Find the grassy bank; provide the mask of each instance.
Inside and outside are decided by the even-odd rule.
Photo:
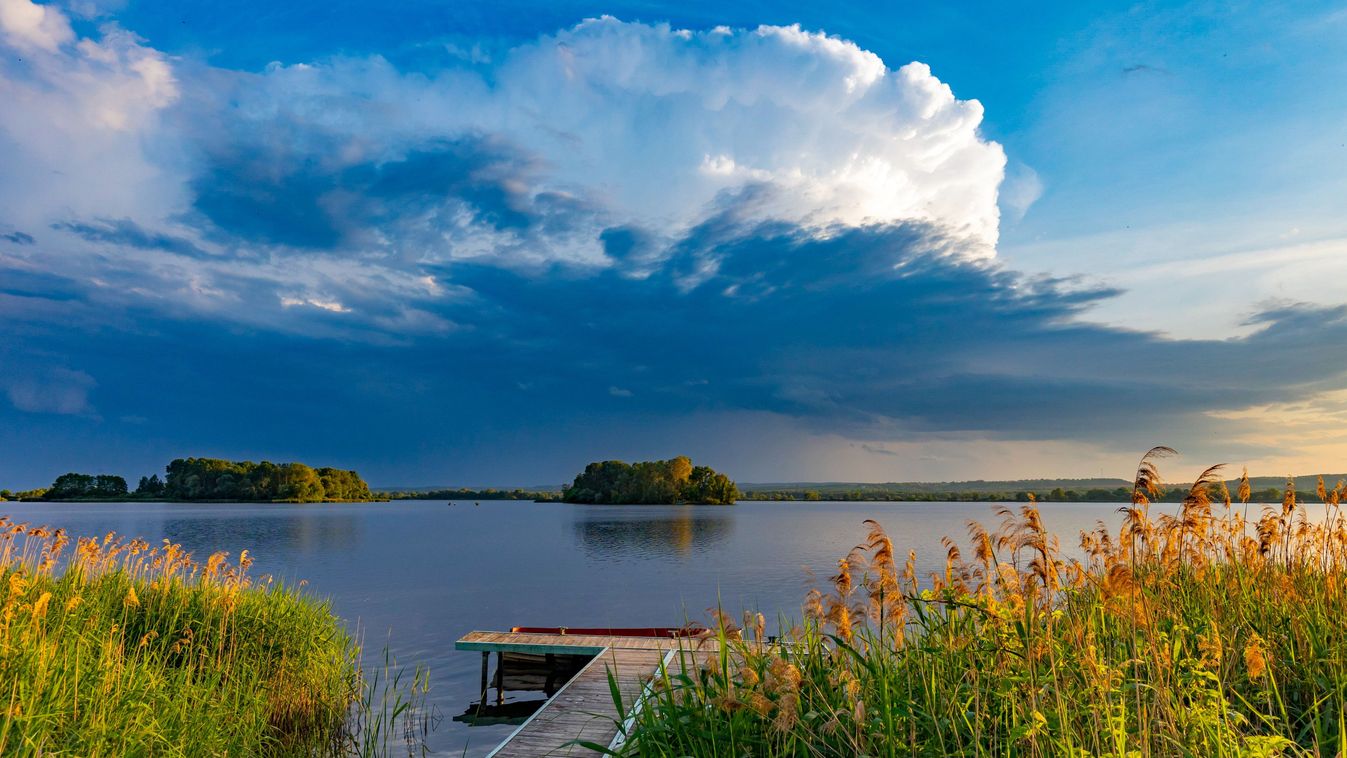
[[[862,546],[841,560],[829,587],[808,596],[804,620],[778,646],[763,644],[761,618],[746,618],[747,633],[723,621],[724,652],[701,674],[662,681],[639,715],[631,754],[662,756],[946,756],[1191,756],[1342,755],[1347,744],[1347,523],[1337,512],[1343,487],[1316,493],[1327,504],[1328,522],[1310,518],[1290,487],[1282,505],[1244,516],[1248,505],[1234,503],[1213,469],[1191,486],[1177,516],[1150,516],[1149,502],[1159,491],[1155,461],[1167,452],[1159,448],[1144,459],[1120,527],[1081,534],[1084,560],[1065,560],[1032,504],[1002,511],[1003,521],[995,530],[969,524],[969,549],[947,540],[946,569],[921,579],[875,523]]]
[[[342,755],[380,752],[378,728],[391,732],[387,693],[370,693],[358,667],[358,647],[326,605],[295,588],[249,579],[247,550],[231,562],[223,552],[197,563],[177,545],[107,537],[79,539],[74,545],[62,531],[27,527],[0,517],[0,755]],[[404,703],[403,693],[393,693],[397,705]]]

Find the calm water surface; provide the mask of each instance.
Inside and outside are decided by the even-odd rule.
[[[810,581],[806,567],[826,579],[840,558],[864,538],[863,519],[874,518],[888,529],[900,557],[915,548],[922,574],[943,569],[942,535],[965,538],[967,519],[997,523],[988,503],[742,503],[731,507],[665,506],[585,506],[503,501],[404,501],[368,504],[112,504],[0,503],[0,511],[20,520],[63,527],[77,536],[116,532],[155,541],[167,537],[202,558],[215,551],[249,549],[257,559],[253,571],[291,580],[306,579],[314,592],[331,598],[336,612],[364,634],[367,649],[376,658],[386,642],[401,663],[422,663],[432,669],[432,702],[441,717],[432,746],[445,755],[482,756],[513,728],[508,726],[468,726],[451,720],[477,698],[480,655],[452,650],[455,639],[474,629],[500,630],[515,626],[678,626],[686,619],[702,621],[717,602],[736,616],[743,608],[796,617]],[[1117,526],[1116,504],[1043,504],[1046,527],[1062,536],[1063,548],[1075,547],[1079,530],[1093,528],[1098,520]]]

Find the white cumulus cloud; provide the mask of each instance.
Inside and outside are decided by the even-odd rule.
[[[1005,161],[1000,147],[979,137],[982,108],[975,100],[961,101],[921,62],[890,70],[877,56],[843,40],[790,27],[690,32],[605,19],[596,19],[512,52],[494,77],[496,85],[463,114],[497,114],[476,126],[507,134],[541,156],[558,187],[579,187],[596,196],[620,218],[674,234],[699,220],[717,194],[750,183],[765,183],[779,190],[759,214],[804,225],[922,220],[945,224],[980,241],[989,254],[997,238],[996,194]]]
[[[165,136],[159,130],[161,112],[179,98],[179,86],[168,57],[144,44],[133,34],[112,24],[103,25],[95,37],[77,38],[64,14],[53,5],[39,5],[26,0],[0,0],[0,120],[0,163],[5,175],[0,181],[0,208],[6,223],[31,231],[70,216],[139,216],[163,212],[182,200],[175,193],[183,168],[159,163],[150,156],[147,135]]]
[[[67,18],[58,9],[33,3],[28,0],[0,0],[0,30],[9,44],[20,50],[40,50],[53,53],[62,45],[73,39],[74,35]]]
[[[485,68],[453,67],[430,75],[401,73],[381,58],[272,67],[248,86],[240,112],[259,124],[305,122],[342,141],[341,147],[323,158],[337,163],[387,159],[401,146],[435,138],[477,135],[517,151],[530,161],[517,189],[526,196],[562,196],[598,209],[588,226],[557,231],[529,252],[546,257],[595,260],[601,252],[599,233],[607,226],[634,225],[667,242],[713,214],[717,201],[751,186],[757,189],[752,216],[816,228],[916,220],[938,224],[969,240],[969,254],[992,257],[998,234],[997,194],[1006,161],[1001,147],[978,133],[984,110],[976,100],[961,100],[921,62],[894,69],[851,42],[791,26],[691,31],[603,18],[591,20],[513,49]],[[445,256],[482,257],[514,246],[513,232],[468,225],[445,234]]]
[[[452,327],[417,304],[461,295],[426,275],[463,258],[502,265],[561,260],[608,266],[619,237],[633,276],[649,275],[696,228],[731,207],[740,222],[779,222],[821,236],[849,226],[912,221],[940,226],[963,256],[994,257],[1005,153],[979,133],[983,107],[975,100],[961,100],[921,62],[894,67],[851,42],[794,26],[694,31],[596,18],[489,57],[452,55],[419,70],[403,70],[379,56],[274,64],[256,72],[224,70],[167,55],[112,22],[81,38],[58,8],[22,0],[0,0],[0,53],[0,78],[1,224],[36,236],[40,244],[16,253],[29,264],[93,283],[137,281],[116,296],[144,298],[167,310],[303,329],[324,314],[354,314],[343,322],[440,332]]]

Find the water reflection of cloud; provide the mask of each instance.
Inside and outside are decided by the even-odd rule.
[[[586,554],[591,557],[609,559],[648,558],[679,558],[703,551],[727,538],[733,530],[734,516],[722,509],[704,506],[669,507],[650,514],[634,514],[628,509],[609,513],[601,506],[584,511],[574,523],[576,535]]]

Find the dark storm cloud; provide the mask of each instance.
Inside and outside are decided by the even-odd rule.
[[[820,430],[849,433],[897,430],[1097,439],[1166,425],[1183,416],[1198,419],[1207,410],[1270,402],[1329,386],[1345,374],[1340,360],[1320,347],[1347,336],[1343,309],[1288,308],[1259,316],[1263,329],[1245,340],[1176,342],[1154,335],[1078,322],[1087,306],[1115,293],[1107,289],[1069,289],[1061,282],[1031,280],[992,264],[969,262],[947,254],[957,242],[926,226],[904,225],[838,230],[823,236],[780,227],[754,227],[732,237],[715,225],[689,235],[676,257],[648,278],[629,278],[619,268],[588,275],[558,267],[543,277],[484,266],[456,266],[449,275],[475,293],[473,351],[492,352],[513,371],[541,371],[562,396],[580,387],[621,386],[647,407],[673,413],[688,406],[763,410],[804,418]],[[1266,371],[1269,364],[1303,367],[1294,374]],[[686,289],[691,271],[700,271],[696,284]]]
[[[31,235],[20,231],[10,232],[11,233],[0,234],[0,238],[19,245],[29,245],[33,244],[35,240]]]
[[[494,139],[466,137],[432,141],[385,160],[344,162],[324,157],[310,145],[235,143],[210,148],[208,166],[193,182],[194,208],[216,233],[243,243],[278,245],[314,250],[336,250],[351,245],[369,245],[379,231],[376,244],[402,249],[439,246],[460,227],[510,232],[523,238],[572,232],[578,218],[591,216],[595,211],[581,200],[555,192],[535,191],[530,158]]]
[[[429,439],[469,447],[482,429],[517,429],[526,434],[603,422],[647,437],[691,413],[767,412],[791,418],[815,431],[888,439],[934,434],[1078,440],[1133,446],[1213,427],[1207,411],[1299,398],[1343,383],[1344,363],[1327,346],[1347,339],[1347,308],[1284,307],[1257,315],[1255,334],[1241,339],[1180,341],[1080,321],[1091,305],[1116,293],[1055,280],[1028,278],[995,264],[955,256],[960,242],[932,226],[909,224],[818,230],[741,222],[729,202],[723,213],[685,235],[662,262],[593,267],[506,268],[481,262],[444,264],[431,272],[456,295],[421,304],[431,315],[460,327],[436,334],[405,334],[381,341],[350,336],[388,334],[387,312],[356,307],[342,314],[313,309],[284,317],[313,320],[305,335],[121,307],[114,328],[88,317],[77,327],[32,330],[11,337],[5,351],[11,367],[55,362],[90,378],[88,402],[103,418],[144,417],[124,444],[199,453],[310,450],[353,464],[374,449],[394,460],[415,452]],[[79,293],[70,281],[5,271],[0,281],[12,290]],[[16,431],[28,430],[42,406],[0,413]],[[264,313],[274,292],[243,301]],[[249,283],[242,279],[215,284],[247,293]],[[386,190],[392,198],[407,193],[400,177]],[[102,421],[101,435],[119,436],[114,421]],[[356,305],[382,301],[372,292]]]
[[[18,314],[26,325],[2,347],[14,374],[54,363],[87,379],[87,403],[104,425],[126,416],[143,419],[126,443],[212,452],[315,448],[352,463],[374,446],[395,458],[450,429],[516,429],[520,434],[603,422],[650,437],[691,414],[771,413],[817,432],[870,440],[957,434],[967,438],[1073,439],[1108,445],[1148,445],[1177,428],[1197,433],[1214,427],[1208,412],[1300,398],[1342,385],[1347,367],[1328,349],[1347,337],[1345,309],[1288,306],[1256,315],[1253,335],[1236,340],[1180,340],[1084,322],[1090,308],[1118,291],[1059,279],[1028,277],[970,254],[965,237],[935,225],[916,222],[815,228],[761,220],[781,189],[751,184],[718,196],[697,224],[671,241],[636,225],[607,223],[602,208],[585,198],[540,188],[533,157],[489,137],[434,140],[377,158],[336,159],[340,146],[313,132],[275,129],[266,144],[226,138],[213,142],[191,186],[193,212],[175,220],[220,245],[218,253],[127,219],[65,221],[54,228],[103,246],[81,272],[47,271],[41,254],[0,265],[0,313]],[[581,265],[528,258],[537,246],[596,233],[606,261]],[[41,379],[16,375],[9,417],[20,433],[39,415],[78,404],[36,401]],[[465,260],[450,257],[460,239],[478,243],[486,229],[494,254]],[[123,263],[118,248],[167,252],[164,264]],[[306,256],[313,265],[286,275],[289,256]],[[50,300],[45,312],[24,305]]]
[[[692,412],[762,411],[798,419],[817,431],[856,435],[945,434],[1110,440],[1153,432],[1179,421],[1203,428],[1206,412],[1298,397],[1342,382],[1345,367],[1320,347],[1347,336],[1343,311],[1291,306],[1258,315],[1253,336],[1229,341],[1179,341],[1081,321],[1091,306],[1118,293],[1111,289],[1024,275],[969,255],[963,237],[932,224],[906,223],[810,228],[759,220],[778,190],[755,184],[719,196],[702,222],[670,242],[634,225],[597,226],[608,265],[512,264],[510,255],[465,261],[417,254],[449,248],[460,225],[507,233],[524,255],[532,241],[560,238],[594,222],[602,213],[583,199],[537,189],[532,158],[495,139],[434,140],[379,160],[328,160],[337,148],[311,132],[289,134],[280,127],[269,144],[220,141],[193,184],[197,214],[182,220],[226,243],[215,257],[185,239],[146,230],[129,219],[60,223],[56,228],[111,246],[161,250],[201,262],[231,256],[244,264],[199,275],[248,326],[142,310],[129,301],[102,301],[143,334],[160,334],[190,322],[206,341],[240,328],[257,348],[245,365],[251,370],[280,371],[272,357],[337,341],[348,364],[371,368],[340,395],[350,414],[362,414],[358,390],[380,395],[386,387],[409,386],[434,398],[470,398],[482,414],[576,417],[612,408],[673,418]],[[249,257],[261,245],[275,258],[308,254],[365,265],[374,249],[387,252],[356,281],[338,267],[317,283],[257,278]],[[82,285],[6,269],[2,291],[27,297],[80,297]],[[136,270],[100,277],[125,289],[156,286]],[[105,393],[116,385],[92,359],[85,366]],[[419,295],[396,289],[394,278],[431,281]],[[310,369],[285,363],[298,388],[311,387]],[[307,389],[290,399],[283,388],[270,396],[280,405],[301,401]],[[109,414],[149,415],[143,409],[109,407]],[[1266,371],[1268,364],[1299,366],[1296,374]],[[427,419],[437,414],[433,398],[416,412]],[[73,355],[98,355],[72,343]]]

